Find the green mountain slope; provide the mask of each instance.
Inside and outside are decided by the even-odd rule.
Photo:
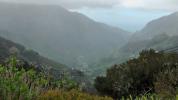
[[[137,40],[135,41],[140,40],[150,39],[153,38],[155,36],[156,36],[160,34],[166,34],[170,36],[178,35],[178,29],[177,31],[178,25],[178,12],[175,12],[175,13],[165,16],[162,17],[158,19],[156,19],[150,22],[140,31],[136,33],[132,36],[132,41]]]
[[[126,55],[126,58],[130,57],[134,57],[140,50],[145,49],[152,48],[158,50],[162,50],[176,46],[178,46],[178,42],[177,38],[178,34],[178,12],[176,12],[174,13],[160,18],[152,21],[147,24],[142,30],[134,34],[129,42],[119,50],[118,55],[122,55],[123,56],[122,54]]]
[[[17,56],[18,59],[26,61],[30,64],[32,64],[36,66],[37,67],[44,67],[45,69],[49,69],[58,71],[58,73],[61,73],[65,71],[69,71],[69,68],[68,67],[64,65],[53,61],[47,58],[43,57],[36,52],[32,50],[26,49],[24,46],[20,45],[8,40],[1,37],[0,38],[0,61],[2,62],[6,60],[8,58],[13,55]]]
[[[62,77],[68,77],[72,80],[73,80],[83,86],[81,87],[87,91],[94,91],[94,90],[91,84],[91,79],[82,72],[78,70],[70,68],[67,66],[49,59],[42,56],[38,53],[32,50],[28,49],[21,45],[8,40],[1,37],[0,38],[0,64],[4,63],[8,58],[12,56],[12,55],[17,57],[18,60],[23,61],[23,63],[26,63],[34,65],[34,67],[38,70],[45,71],[46,74],[49,74],[53,76],[54,78],[59,79]],[[81,84],[86,84],[84,85]]]
[[[94,62],[99,59],[108,55],[113,49],[113,48],[122,46],[127,40],[128,36],[128,32],[118,28],[113,27],[100,23],[94,21],[81,14],[75,12],[71,12],[65,9],[58,6],[25,4],[16,4],[0,3],[0,30],[4,30],[0,36],[6,37],[8,39],[16,42],[26,46],[26,47],[31,48],[37,51],[43,55],[52,59],[56,61],[62,62],[67,65],[72,67],[81,65],[80,62],[81,57],[83,62],[86,64]]]

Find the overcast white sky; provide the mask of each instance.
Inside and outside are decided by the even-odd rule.
[[[169,14],[173,12],[178,11],[178,0],[0,0],[1,1],[15,2],[24,3],[32,3],[47,4],[51,4],[60,5],[67,9],[80,12],[97,21],[103,22],[111,25],[120,27],[131,31],[135,31],[140,29],[148,22],[156,18]]]
[[[155,9],[172,10],[178,10],[178,0],[0,0],[1,1],[19,2],[26,3],[28,2],[33,3],[51,4],[57,4],[61,5],[66,8],[72,9],[84,7],[98,7],[96,8],[101,7],[111,7],[118,6],[131,7],[136,8],[151,9]]]

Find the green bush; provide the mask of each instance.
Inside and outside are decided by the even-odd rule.
[[[32,69],[27,71],[26,70],[22,68],[20,69],[13,66],[16,63],[13,59],[12,62],[8,65],[10,66],[4,66],[0,65],[0,99],[3,100],[16,100],[23,99],[28,100],[32,99],[38,95],[43,89],[47,87],[48,81],[46,77],[43,75],[44,74],[38,73]]]
[[[13,57],[8,60],[7,60],[5,64],[1,65],[0,66],[0,100],[112,100],[112,98],[108,97],[102,97],[81,92],[79,86],[67,76],[65,75],[59,80],[54,79],[49,75],[42,73],[43,71],[36,70],[35,67],[31,66],[28,64],[24,64],[19,60]]]
[[[51,89],[59,88],[58,89],[70,90],[78,87],[78,85],[73,81],[72,81],[66,77],[63,78],[59,80],[54,80],[50,75],[46,75],[43,73],[35,70],[34,67],[28,66],[21,66],[17,60],[13,57],[9,59],[6,64],[2,65],[0,65],[0,100],[32,100],[36,98],[42,92]]]
[[[137,58],[132,59],[124,63],[119,65],[115,65],[109,69],[108,68],[107,73],[105,77],[97,77],[95,80],[95,86],[98,91],[102,94],[107,95],[109,95],[115,98],[128,97],[130,94],[134,97],[141,95],[143,95],[149,93],[156,93],[162,98],[168,97],[171,98],[175,98],[176,93],[176,89],[178,86],[178,77],[177,79],[178,73],[178,54],[174,53],[171,53],[157,52],[153,50],[145,50],[141,52],[139,57]]]

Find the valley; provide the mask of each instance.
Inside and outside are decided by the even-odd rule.
[[[177,92],[178,82],[177,76],[178,76],[178,24],[178,12],[155,19],[145,25],[141,30],[134,32],[130,32],[117,27],[110,26],[104,23],[98,22],[80,13],[71,11],[59,5],[47,5],[28,3],[14,3],[0,2],[0,78],[6,81],[0,81],[0,92],[5,98],[2,100],[12,100],[8,98],[15,98],[15,100],[32,100],[34,98],[38,100],[53,100],[53,99],[43,99],[46,98],[53,98],[56,100],[60,100],[71,99],[69,95],[81,99],[73,99],[76,100],[106,100],[119,99],[124,98],[121,100],[149,100],[155,98],[151,100],[165,100],[167,99],[174,100],[178,94]],[[28,95],[26,98],[21,97],[24,89]],[[18,97],[14,96],[18,92],[20,93]]]

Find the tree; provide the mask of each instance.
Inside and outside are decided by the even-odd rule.
[[[115,65],[108,69],[107,72],[106,77],[97,77],[95,81],[95,86],[97,90],[101,93],[107,93],[113,97],[117,98],[121,98],[123,96],[127,97],[127,96],[131,95],[135,96],[139,95],[143,95],[147,93],[154,93],[160,88],[156,88],[156,83],[158,86],[158,82],[160,83],[163,81],[167,82],[165,81],[167,80],[162,80],[160,81],[161,78],[165,77],[167,69],[172,70],[177,67],[178,61],[178,54],[174,53],[172,53],[156,52],[155,50],[149,49],[151,50],[145,50],[140,53],[138,58],[131,59],[126,62],[119,65]],[[172,88],[176,88],[178,85],[177,75],[178,74],[174,75],[175,71],[171,71],[168,73],[172,76],[168,77],[172,79],[173,80],[169,80],[169,84],[173,84],[172,85],[168,85]],[[113,93],[108,93],[107,89],[108,90]],[[165,91],[172,92],[170,91],[166,89]],[[173,90],[175,94],[175,89],[173,89]],[[109,83],[109,84],[106,83],[110,82]]]

